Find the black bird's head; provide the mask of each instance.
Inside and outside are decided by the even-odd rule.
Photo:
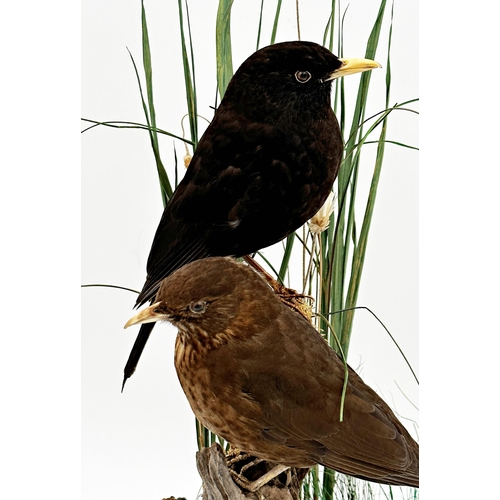
[[[254,107],[268,107],[271,112],[274,106],[277,110],[282,110],[284,102],[292,104],[307,105],[316,102],[321,105],[330,104],[331,83],[336,78],[381,67],[378,63],[367,59],[342,59],[337,57],[324,47],[312,42],[296,41],[279,43],[262,48],[250,56],[237,70],[228,86],[222,106],[225,100],[230,100],[232,104],[237,103],[243,107],[246,102],[252,102]]]

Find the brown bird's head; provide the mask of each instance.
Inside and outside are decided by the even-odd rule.
[[[293,41],[274,44],[263,48],[251,55],[238,69],[228,87],[224,99],[230,101],[232,105],[243,105],[251,99],[253,103],[257,98],[262,103],[254,107],[261,110],[264,105],[271,113],[274,105],[281,114],[285,103],[288,107],[296,102],[303,107],[310,105],[315,102],[321,105],[330,104],[331,83],[334,79],[348,75],[366,71],[381,67],[377,62],[367,59],[349,59],[339,58],[324,47],[316,43],[303,41]],[[221,107],[225,104],[223,99]]]
[[[157,294],[155,303],[141,311],[127,322],[125,328],[137,324],[164,321],[170,322],[178,328],[181,334],[187,334],[206,345],[226,341],[228,336],[234,336],[233,331],[252,333],[257,325],[252,321],[252,328],[246,328],[245,319],[255,317],[255,314],[240,314],[253,304],[255,296],[271,298],[271,305],[259,313],[259,321],[269,321],[275,313],[273,305],[275,301],[274,294],[263,279],[257,278],[256,273],[243,263],[228,267],[227,260],[235,260],[225,257],[214,257],[193,262],[183,267],[162,282]],[[201,334],[206,338],[198,339]]]

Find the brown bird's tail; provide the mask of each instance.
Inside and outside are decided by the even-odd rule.
[[[375,464],[351,457],[344,458],[336,456],[330,466],[325,459],[324,465],[340,472],[344,474],[368,481],[395,486],[419,487],[419,446],[404,429],[405,440],[407,444],[406,455],[407,453],[407,462],[401,465],[401,471],[396,471],[393,463],[388,467],[384,467],[383,458],[383,453],[381,453],[381,459],[380,463]]]

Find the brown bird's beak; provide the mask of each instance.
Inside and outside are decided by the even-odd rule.
[[[165,315],[155,311],[161,303],[157,302],[144,309],[127,321],[124,327],[125,329],[133,325],[140,324],[155,322],[165,319]]]
[[[332,80],[341,77],[370,70],[383,67],[378,63],[372,60],[355,58],[347,59],[339,58],[339,60],[342,64],[342,66],[330,74],[324,81]]]

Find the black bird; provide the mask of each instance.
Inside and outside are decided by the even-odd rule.
[[[254,456],[281,465],[272,473],[281,472],[285,466],[305,468],[318,463],[349,475],[380,483],[419,487],[419,446],[385,402],[349,366],[342,418],[341,413],[341,397],[346,376],[343,361],[308,321],[280,301],[265,281],[247,265],[226,257],[216,257],[193,262],[176,271],[161,284],[154,304],[139,312],[126,326],[157,321],[169,321],[178,328],[175,350],[175,367],[184,392],[197,418],[209,429],[236,447]],[[262,484],[259,480],[249,488],[253,491]]]
[[[379,67],[378,63],[365,59],[339,59],[323,46],[310,42],[286,42],[268,46],[256,52],[244,62],[234,75],[212,121],[200,141],[184,177],[166,206],[154,238],[147,264],[147,279],[134,307],[154,301],[161,281],[177,269],[192,261],[212,256],[245,256],[280,241],[305,223],[321,208],[331,190],[341,162],[343,143],[338,123],[331,107],[331,85],[333,79]],[[123,385],[133,373],[154,325],[150,323],[142,326],[125,367]]]

